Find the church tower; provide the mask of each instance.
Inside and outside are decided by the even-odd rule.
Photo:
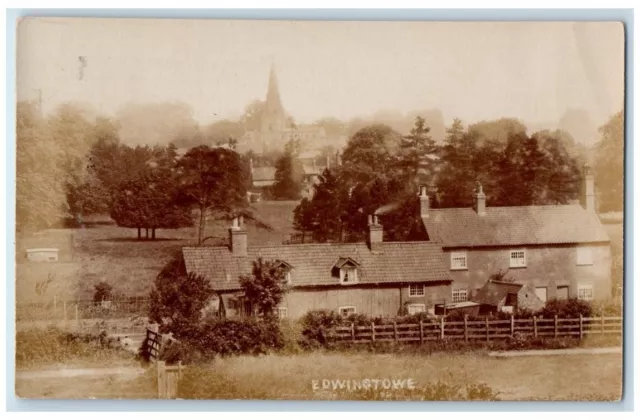
[[[275,70],[273,64],[270,71],[268,88],[265,106],[261,120],[261,132],[282,132],[286,127],[286,115],[281,102]]]

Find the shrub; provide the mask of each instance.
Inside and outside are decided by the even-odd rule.
[[[590,317],[592,314],[592,308],[589,302],[573,298],[574,299],[560,300],[554,299],[550,300],[546,303],[545,307],[538,311],[537,315],[547,318],[553,318],[554,316],[558,316],[558,318],[577,318],[581,315],[584,317]]]
[[[94,292],[93,301],[96,302],[108,301],[111,300],[113,289],[112,285],[105,281],[101,281],[94,286]]]
[[[277,322],[263,321],[252,318],[245,319],[218,319],[189,329],[189,334],[184,336],[179,343],[173,343],[163,350],[160,358],[168,362],[173,362],[180,360],[186,363],[209,360],[218,356],[225,356],[245,354],[255,355],[264,354],[282,349],[285,344],[284,337]]]
[[[305,314],[301,320],[302,332],[302,338],[299,344],[306,349],[312,349],[326,346],[330,344],[328,334],[331,329],[344,323],[342,317],[334,311],[322,310],[312,310]]]

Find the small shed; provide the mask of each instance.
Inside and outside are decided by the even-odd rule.
[[[513,313],[519,310],[527,310],[536,311],[544,307],[544,303],[536,294],[534,286],[517,283],[494,281],[490,280],[481,288],[477,292],[472,300],[480,305],[479,311],[481,315],[498,312],[504,312]]]
[[[464,315],[473,316],[477,316],[481,305],[475,302],[468,301],[462,302],[442,304],[436,304],[434,310],[435,308],[435,315],[450,315],[455,313]]]
[[[59,248],[31,248],[26,250],[27,256],[28,261],[33,262],[57,262],[59,258]]]

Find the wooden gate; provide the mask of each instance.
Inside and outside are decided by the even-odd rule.
[[[179,361],[177,365],[170,366],[166,366],[165,362],[158,360],[157,365],[158,398],[163,399],[175,399],[178,394],[178,387],[179,381],[182,377],[183,373],[183,364]]]

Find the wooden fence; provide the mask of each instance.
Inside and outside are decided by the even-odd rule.
[[[503,320],[470,320],[466,318],[460,322],[449,322],[442,318],[437,322],[423,322],[412,324],[392,324],[358,326],[354,325],[337,327],[331,330],[328,338],[333,341],[342,342],[367,343],[379,341],[385,342],[425,342],[449,339],[471,341],[483,340],[487,341],[517,337],[576,337],[581,339],[587,336],[599,335],[603,336],[622,335],[622,317],[583,317],[567,319],[553,318],[541,318],[517,319],[513,317]]]

